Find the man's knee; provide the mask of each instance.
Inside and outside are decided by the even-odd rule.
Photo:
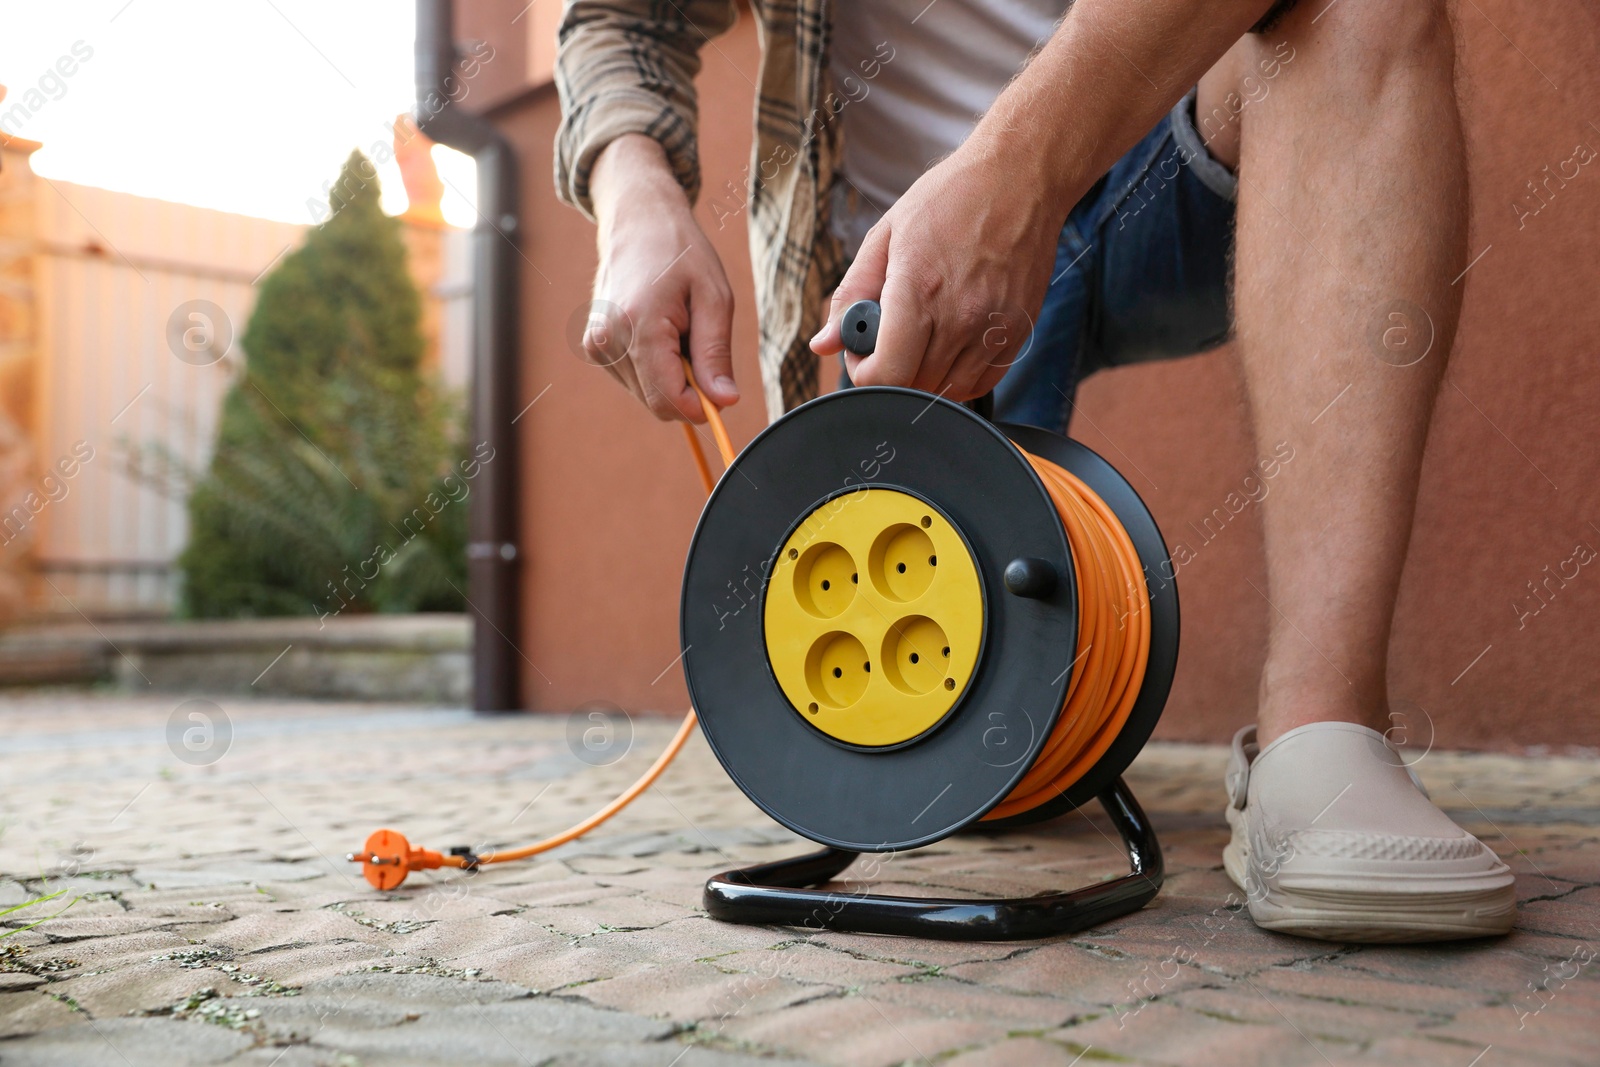
[[[1267,34],[1268,43],[1280,36],[1297,52],[1309,60],[1301,69],[1322,71],[1328,92],[1341,96],[1370,99],[1391,85],[1396,74],[1447,76],[1453,71],[1455,47],[1446,0],[1411,0],[1397,4],[1371,0],[1301,0],[1294,11]]]

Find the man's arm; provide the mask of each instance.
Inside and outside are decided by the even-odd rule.
[[[695,219],[688,199],[657,140],[638,134],[626,134],[608,145],[595,163],[592,185],[600,254],[589,325],[584,338],[585,358],[609,371],[659,418],[704,421],[705,416],[685,373],[681,357],[689,356],[697,382],[719,408],[734,404],[740,397],[732,375],[731,330],[733,295],[719,258]]]
[[[821,356],[840,352],[839,316],[856,299],[879,299],[883,307],[882,329],[872,357],[847,356],[847,368],[856,384],[912,385],[960,400],[984,394],[1001,379],[1043,298],[1061,227],[1074,204],[1266,11],[1272,0],[1219,0],[1203,5],[1184,0],[1076,0],[1051,40],[996,101],[961,148],[921,177],[874,228],[835,294],[828,321],[811,343]]]
[[[560,196],[599,222],[599,262],[584,357],[605,368],[660,418],[704,419],[698,400],[687,381],[679,354],[691,357],[698,382],[716,404],[727,407],[739,398],[731,373],[732,294],[720,261],[692,215],[691,202],[699,187],[694,79],[702,43],[730,27],[736,15],[732,0],[687,0],[668,6],[638,0],[570,1],[560,29],[556,79],[564,116],[557,138],[556,183]]]

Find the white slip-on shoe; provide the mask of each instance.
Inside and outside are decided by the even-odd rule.
[[[1318,939],[1358,942],[1432,941],[1504,934],[1512,928],[1516,907],[1514,875],[1487,846],[1459,827],[1430,801],[1415,775],[1381,734],[1362,725],[1328,722],[1296,727],[1257,752],[1254,725],[1235,734],[1227,780],[1232,838],[1224,853],[1225,870],[1246,896],[1251,917],[1262,928]]]

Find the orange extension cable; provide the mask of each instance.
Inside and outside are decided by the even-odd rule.
[[[1137,550],[1123,525],[1097,493],[1061,466],[1023,451],[1049,493],[1066,530],[1078,583],[1079,612],[1078,651],[1072,666],[1083,660],[1082,670],[1073,670],[1063,709],[1032,767],[1005,800],[984,816],[984,821],[1004,818],[1033,809],[1066,791],[1101,758],[1124,726],[1142,685],[1150,648],[1149,596]]]
[[[635,783],[594,814],[562,832],[525,847],[477,855],[453,853],[446,854],[412,845],[399,832],[382,828],[369,836],[361,852],[347,854],[347,860],[362,863],[364,877],[376,888],[383,890],[397,888],[410,871],[446,867],[472,869],[484,865],[525,859],[553,849],[578,838],[610,819],[650,787],[679,753],[697,725],[697,716],[691,707],[665,750]],[[699,388],[689,365],[685,360],[688,384],[693,388],[705,412],[725,468],[731,465],[736,455],[719,412]],[[683,429],[708,496],[717,484],[698,442],[694,427],[685,421]]]
[[[1100,497],[1076,477],[1050,461],[1023,452],[1044,483],[1067,532],[1078,581],[1079,621],[1078,651],[1067,695],[1061,714],[1032,767],[1008,796],[983,818],[991,820],[1026,812],[1064,792],[1097,762],[1121,730],[1140,691],[1150,647],[1149,597],[1137,551],[1123,526]],[[379,890],[398,887],[410,871],[443,867],[466,868],[525,859],[573,841],[610,819],[649,788],[679,753],[698,723],[692,707],[664,751],[636,782],[596,813],[558,834],[525,847],[476,855],[461,852],[446,854],[412,845],[399,832],[382,828],[371,835],[360,852],[346,858],[362,864],[366,879]],[[719,412],[699,388],[686,361],[687,379],[700,401],[726,470],[736,455]],[[708,496],[717,484],[691,424],[684,422],[683,431]]]

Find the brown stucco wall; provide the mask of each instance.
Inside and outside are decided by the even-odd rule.
[[[1600,447],[1596,447],[1600,257],[1600,166],[1588,165],[1534,215],[1521,218],[1513,206],[1542,167],[1568,159],[1579,142],[1600,149],[1600,46],[1593,17],[1571,0],[1522,19],[1508,0],[1481,0],[1460,15],[1474,207],[1473,255],[1488,248],[1464,278],[1466,307],[1457,349],[1438,407],[1391,653],[1393,698],[1411,726],[1450,746],[1600,745],[1600,573],[1589,567],[1549,594],[1540,612],[1519,619],[1516,602],[1534,608],[1526,582],[1541,581],[1582,542],[1600,549]],[[675,427],[657,424],[602,372],[581,364],[569,349],[571,317],[585,307],[594,260],[592,227],[550,192],[551,140],[559,115],[549,90],[514,99],[497,118],[523,152],[526,211],[523,404],[549,389],[522,420],[526,697],[532,709],[561,709],[602,697],[633,711],[680,711],[687,701],[675,660],[678,577],[702,495]],[[1076,434],[1124,469],[1173,539],[1220,504],[1253,463],[1228,351],[1106,374],[1087,384]],[[1219,741],[1251,715],[1266,630],[1266,605],[1246,580],[1263,585],[1259,527],[1248,509],[1182,571],[1185,647],[1162,736]],[[757,52],[749,17],[703,54],[703,153],[708,194],[744,180]],[[747,441],[763,423],[754,362],[755,331],[742,215],[720,231],[703,204],[699,212],[739,292],[734,341],[746,400],[729,413],[735,441]],[[471,4],[467,18],[488,26],[490,4]]]

